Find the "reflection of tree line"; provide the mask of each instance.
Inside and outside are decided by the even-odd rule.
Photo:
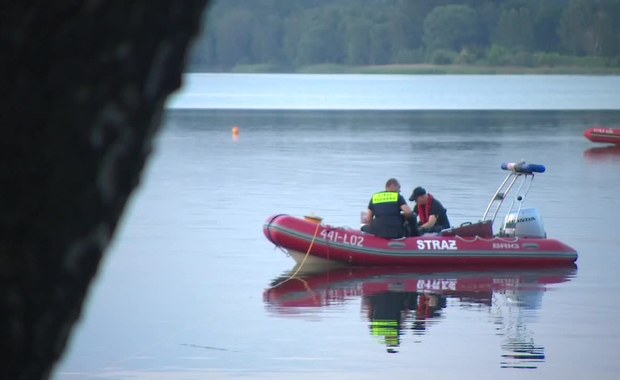
[[[401,343],[401,337],[409,330],[415,335],[425,334],[429,325],[443,318],[442,312],[447,306],[448,295],[429,292],[407,292],[387,291],[363,297],[362,304],[366,310],[371,334],[379,339],[386,347],[387,353],[397,353]],[[537,363],[543,362],[545,358],[544,347],[535,344],[531,332],[527,329],[523,316],[523,311],[529,308],[538,309],[538,304],[527,305],[517,292],[499,292],[491,294],[481,294],[477,297],[464,295],[458,299],[463,303],[472,303],[488,306],[497,326],[498,335],[503,336],[502,349],[506,352],[502,355],[501,368],[536,368]],[[533,292],[541,294],[542,290],[538,289]]]

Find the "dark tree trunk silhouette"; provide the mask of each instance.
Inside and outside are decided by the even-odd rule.
[[[1,1],[0,6],[0,122],[0,326],[0,372],[5,379],[44,379],[49,377],[54,365],[65,349],[72,327],[80,315],[85,298],[100,261],[114,233],[128,198],[137,185],[154,136],[158,130],[166,96],[179,87],[191,40],[199,32],[201,19],[209,0],[140,0],[40,1]]]

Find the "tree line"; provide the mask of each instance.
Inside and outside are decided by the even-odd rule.
[[[234,71],[237,67],[257,65],[268,71],[294,71],[304,66],[325,64],[358,66],[398,64],[466,64],[499,66],[506,65],[537,67],[542,66],[573,65],[619,67],[620,63],[620,0],[343,0],[214,0],[205,15],[206,27],[195,42],[189,67],[191,71]]]

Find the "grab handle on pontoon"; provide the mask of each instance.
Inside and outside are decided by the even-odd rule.
[[[546,169],[544,165],[538,164],[528,164],[524,162],[520,162],[518,163],[502,163],[501,166],[502,169],[518,173],[530,174],[535,173],[543,173]]]

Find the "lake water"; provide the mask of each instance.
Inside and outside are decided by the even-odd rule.
[[[311,378],[356,379],[410,378],[424,375],[439,379],[584,379],[615,379],[620,371],[619,293],[620,237],[617,219],[620,208],[620,149],[586,141],[582,132],[594,125],[620,127],[620,78],[575,76],[425,76],[200,75],[186,77],[187,87],[172,99],[152,157],[93,286],[82,318],[53,379],[307,379]],[[388,177],[398,177],[407,197],[414,186],[422,185],[446,206],[453,225],[480,219],[488,202],[506,174],[499,169],[501,162],[523,160],[546,165],[547,171],[536,176],[526,202],[542,213],[547,234],[576,248],[580,256],[574,268],[482,270],[366,269],[311,273],[272,287],[290,274],[294,261],[264,238],[261,227],[270,214],[283,213],[302,216],[312,212],[323,217],[327,224],[356,226],[371,194],[382,189]],[[230,132],[238,125],[238,137]]]
[[[341,75],[249,74],[189,74],[184,79],[185,89],[172,97],[169,104],[173,108],[245,109],[360,110],[577,110],[620,110],[620,98],[617,94],[620,87],[620,76],[579,76],[557,75],[552,76],[528,75],[504,75],[490,76],[468,75]]]

